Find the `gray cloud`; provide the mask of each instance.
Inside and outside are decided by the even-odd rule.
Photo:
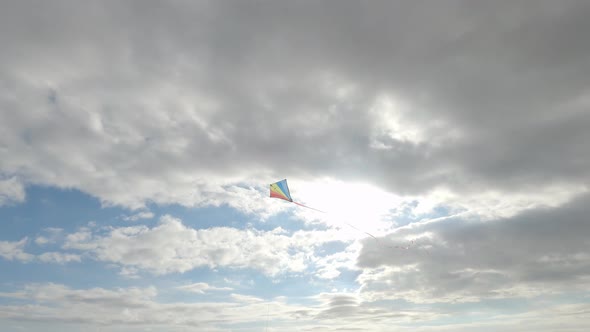
[[[489,189],[525,192],[552,185],[588,183],[588,159],[583,143],[588,140],[588,66],[590,46],[585,35],[589,5],[582,1],[554,1],[477,3],[462,1],[428,2],[373,2],[370,7],[350,1],[282,3],[174,2],[168,4],[136,2],[86,6],[66,1],[49,4],[28,1],[3,5],[0,40],[7,50],[0,55],[0,110],[4,126],[0,139],[0,172],[17,175],[26,183],[41,183],[82,189],[108,202],[138,207],[147,199],[160,203],[183,202],[177,190],[187,190],[182,184],[201,176],[232,181],[280,176],[327,176],[362,179],[401,193],[420,193],[442,186],[461,193]],[[404,139],[409,126],[422,133],[420,142]],[[379,99],[395,101],[392,110],[379,108]],[[383,115],[390,113],[398,124],[384,125]]]
[[[589,245],[588,201],[590,197],[587,195],[559,208],[548,208],[525,212],[510,218],[490,221],[482,223],[468,218],[455,217],[405,228],[378,242],[366,241],[357,263],[366,269],[358,279],[368,293],[383,291],[386,297],[397,297],[416,302],[430,302],[481,301],[492,298],[518,298],[585,290],[590,282]],[[416,238],[416,245],[408,250],[396,250],[387,246],[399,244],[409,238]]]

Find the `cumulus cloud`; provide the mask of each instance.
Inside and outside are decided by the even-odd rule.
[[[218,227],[206,229],[193,229],[186,226],[178,219],[168,216],[162,216],[159,224],[151,228],[143,226],[112,228],[105,234],[94,233],[90,230],[83,229],[76,233],[69,234],[63,246],[64,249],[85,251],[90,254],[97,260],[149,271],[156,274],[181,273],[200,267],[218,268],[225,267],[240,269],[256,269],[268,275],[276,275],[280,273],[293,273],[304,272],[311,262],[315,249],[323,243],[336,240],[335,232],[325,231],[298,231],[291,235],[278,234],[274,231],[266,232],[251,230],[241,230],[225,227]]]
[[[63,264],[71,262],[81,262],[81,256],[76,254],[57,252],[47,252],[38,256],[38,258],[41,262],[48,263],[52,263]]]
[[[28,238],[26,237],[18,241],[0,241],[0,257],[10,261],[16,261],[28,263],[29,262],[35,262],[39,261],[45,263],[52,263],[63,264],[71,262],[81,262],[81,257],[80,255],[64,252],[45,252],[37,255],[26,252],[25,248],[29,242]],[[49,243],[45,238],[39,237],[35,241],[38,245],[42,245]]]
[[[137,221],[143,219],[151,219],[155,216],[153,212],[149,211],[142,211],[135,214],[129,216],[125,216],[124,215],[123,220],[128,221]]]
[[[16,203],[24,201],[25,197],[25,190],[23,184],[15,177],[8,178],[6,179],[1,177],[2,169],[0,169],[0,206],[6,205],[12,203]]]
[[[61,240],[62,240],[64,230],[61,228],[52,227],[48,227],[43,230],[43,235],[37,236],[34,241],[37,245],[42,246],[48,245],[50,244],[54,244]]]
[[[34,255],[25,252],[24,248],[29,240],[25,237],[19,241],[13,241],[15,242],[7,241],[0,241],[0,257],[10,261],[15,260],[17,261],[28,262],[34,259]]]

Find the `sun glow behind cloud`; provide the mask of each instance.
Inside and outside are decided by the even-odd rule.
[[[292,195],[296,201],[300,198],[303,203],[320,210],[325,213],[305,209],[301,209],[296,213],[310,222],[320,222],[332,227],[342,228],[342,236],[346,238],[351,237],[355,238],[368,236],[362,232],[366,232],[376,235],[386,232],[397,225],[392,217],[392,211],[404,201],[402,197],[384,191],[372,185],[358,182],[347,182],[330,179],[323,179],[311,182],[292,181],[291,188]]]

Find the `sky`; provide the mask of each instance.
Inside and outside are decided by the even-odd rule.
[[[590,2],[566,0],[267,1],[66,1],[0,0],[0,283],[0,330],[5,331],[156,331],[448,331],[586,331],[590,329],[590,151],[586,145],[590,140]],[[293,199],[323,212],[269,197],[269,184],[287,178]]]

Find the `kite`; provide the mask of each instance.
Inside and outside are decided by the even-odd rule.
[[[277,198],[285,200],[300,206],[320,212],[325,213],[325,212],[305,205],[301,203],[293,201],[290,194],[286,179],[270,184],[270,198]]]
[[[270,197],[277,198],[289,201],[289,202],[293,202],[293,201],[290,194],[286,179],[283,179],[283,180],[270,184]]]

